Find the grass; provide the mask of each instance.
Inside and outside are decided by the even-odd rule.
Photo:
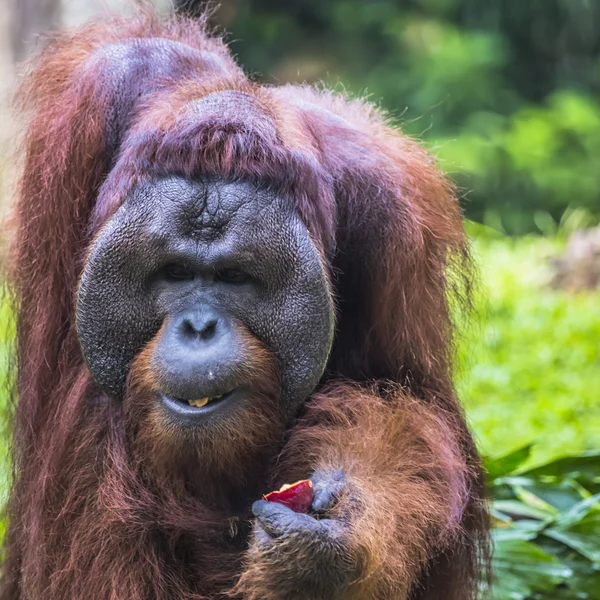
[[[10,434],[8,405],[10,397],[9,364],[11,347],[15,334],[9,306],[7,302],[0,302],[0,508],[4,503],[7,497],[10,480]],[[0,538],[1,540],[4,528],[4,522],[0,519]],[[4,300],[0,291],[0,299]]]
[[[590,448],[600,448],[600,294],[592,292],[575,295],[550,289],[547,284],[551,274],[548,258],[560,252],[562,244],[558,239],[530,238],[476,239],[474,253],[481,270],[483,285],[478,300],[479,322],[463,340],[460,352],[464,366],[458,376],[457,386],[482,452],[489,456],[497,456],[530,442],[534,443],[529,465]]]

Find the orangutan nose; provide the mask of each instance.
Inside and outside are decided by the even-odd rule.
[[[162,331],[153,352],[153,362],[163,392],[181,399],[194,399],[218,395],[235,387],[236,381],[236,374],[243,359],[243,340],[228,317],[209,306],[185,310],[169,319]]]
[[[176,321],[175,326],[185,340],[186,339],[193,343],[202,341],[207,342],[222,335],[227,328],[222,318],[221,319],[213,309],[204,309],[202,310],[192,310],[184,312]]]

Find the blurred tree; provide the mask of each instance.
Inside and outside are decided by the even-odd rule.
[[[600,214],[600,175],[595,165],[600,147],[600,3],[595,0],[495,0],[489,3],[478,0],[286,0],[223,0],[213,19],[230,33],[231,46],[245,67],[267,82],[324,81],[331,87],[344,88],[382,104],[408,133],[419,135],[434,148],[465,192],[465,208],[469,217],[495,224],[513,233],[538,229],[536,214],[543,212],[557,223],[568,206],[581,206]],[[178,0],[177,8],[190,14],[202,9],[204,2]]]

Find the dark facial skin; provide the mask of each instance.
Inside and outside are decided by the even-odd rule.
[[[244,401],[243,391],[236,388],[236,369],[245,359],[247,333],[261,341],[279,360],[282,387],[281,410],[286,419],[291,418],[315,387],[323,373],[333,338],[333,307],[322,262],[304,224],[289,203],[269,191],[256,188],[249,183],[216,181],[192,182],[175,176],[140,183],[101,231],[91,249],[80,284],[77,308],[77,330],[86,361],[99,386],[112,397],[123,398],[129,365],[142,348],[161,330],[153,345],[152,368],[160,382],[163,403],[181,423],[193,424],[194,419],[225,418],[234,405]],[[222,395],[226,397],[199,410],[184,401]]]

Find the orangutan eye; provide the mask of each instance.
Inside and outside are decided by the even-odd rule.
[[[184,265],[175,263],[166,266],[165,271],[167,279],[174,280],[190,280],[194,278],[194,274],[192,270]]]
[[[215,273],[215,279],[221,281],[229,283],[242,283],[248,281],[248,276],[243,272],[237,269],[231,268],[226,268],[220,269]]]

